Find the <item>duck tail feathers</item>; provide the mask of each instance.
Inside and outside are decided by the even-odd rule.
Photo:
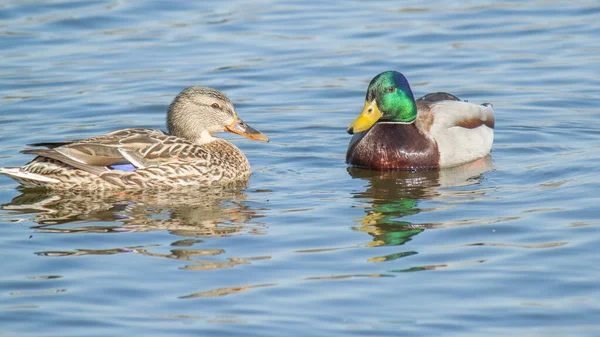
[[[0,166],[0,173],[10,177],[15,180],[21,183],[25,186],[38,186],[48,184],[60,183],[60,181],[56,179],[38,174],[24,171],[19,168],[21,167],[9,167],[1,168]]]

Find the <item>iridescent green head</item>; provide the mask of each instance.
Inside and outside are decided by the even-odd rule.
[[[400,73],[396,71],[387,71],[378,75],[372,79],[367,90],[365,105],[361,114],[346,131],[351,134],[367,130],[378,121],[410,123],[416,119],[417,115],[417,109],[413,94],[406,78]]]

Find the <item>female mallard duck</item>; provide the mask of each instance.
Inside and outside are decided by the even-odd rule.
[[[360,115],[346,131],[350,134],[354,134],[347,151],[346,162],[354,166],[372,169],[399,169],[410,170],[453,167],[485,157],[491,150],[493,139],[494,117],[492,104],[486,103],[478,105],[462,101],[453,95],[441,92],[428,94],[415,101],[407,79],[400,72],[388,71],[378,75],[370,82],[366,96],[366,102]]]
[[[38,155],[31,162],[22,167],[0,168],[0,172],[18,181],[26,187],[43,187],[51,189],[134,189],[225,184],[247,178],[250,173],[250,166],[246,157],[236,146],[226,140],[213,137],[216,132],[229,131],[251,139],[268,141],[267,137],[238,118],[232,103],[225,95],[214,89],[196,86],[185,89],[177,95],[169,107],[167,115],[167,133],[153,129],[129,128],[86,139],[52,143],[38,143],[31,146],[42,146],[48,149],[25,149],[22,153]]]

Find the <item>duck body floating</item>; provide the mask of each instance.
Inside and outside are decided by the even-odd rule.
[[[493,131],[495,122],[493,108],[489,102],[479,105],[463,101],[451,94],[440,92],[428,94],[415,100],[409,84],[404,75],[395,71],[386,71],[376,76],[370,83],[367,91],[365,104],[361,114],[346,131],[353,135],[347,151],[346,162],[352,166],[378,170],[398,169],[405,170],[433,169],[458,166],[487,156],[491,151],[494,135]]]
[[[267,137],[239,119],[230,100],[223,94],[211,88],[192,86],[177,95],[169,107],[167,115],[167,133],[156,129],[133,128],[120,130],[82,140],[30,144],[35,147],[20,152],[37,156],[32,161],[21,167],[0,168],[0,173],[11,177],[27,188],[43,188],[60,190],[73,189],[93,190],[98,189],[161,189],[185,186],[199,186],[225,184],[248,178],[251,172],[248,160],[236,146],[226,140],[214,137],[215,132],[228,131],[256,140],[268,141]]]

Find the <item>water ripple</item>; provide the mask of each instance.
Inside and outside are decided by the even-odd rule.
[[[445,0],[431,2],[348,1],[341,3],[260,0],[181,2],[43,0],[0,3],[0,28],[2,92],[0,122],[0,166],[20,166],[32,157],[18,152],[28,143],[81,138],[125,127],[164,128],[165,113],[173,96],[185,87],[196,84],[214,87],[227,93],[246,120],[272,138],[269,144],[252,143],[234,135],[222,135],[246,153],[255,173],[244,189],[191,193],[89,195],[18,190],[14,181],[0,175],[0,222],[3,263],[0,292],[4,296],[0,334],[10,335],[279,336],[311,334],[315,336],[382,335],[425,336],[432,335],[598,335],[597,311],[598,213],[600,179],[596,163],[600,160],[597,97],[600,64],[597,16],[600,8],[595,0],[514,2],[490,0],[468,4]],[[474,103],[493,102],[497,118],[493,155],[478,163],[449,170],[421,172],[371,172],[347,167],[344,162],[349,137],[344,130],[361,110],[367,85],[375,74],[391,68],[405,73],[416,96],[446,90]]]

